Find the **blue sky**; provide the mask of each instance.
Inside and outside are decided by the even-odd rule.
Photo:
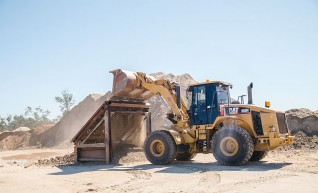
[[[0,0],[0,65],[1,69],[0,84],[1,95],[0,106],[0,116],[23,113],[27,106],[35,107],[40,106],[51,111],[53,117],[59,113],[58,105],[53,98],[66,88],[73,94],[78,103],[90,93],[104,93],[111,89],[112,75],[107,71],[118,68],[134,71],[143,71],[148,73],[161,71],[176,74],[190,73],[197,81],[213,80],[213,79],[231,82],[234,86],[231,94],[234,98],[241,94],[245,94],[247,85],[254,81],[254,104],[263,106],[265,100],[271,100],[273,108],[284,110],[302,107],[318,110],[318,90],[316,85],[318,68],[318,2],[313,0],[259,1],[215,1],[211,0],[189,1],[152,1],[148,0],[106,1],[18,1]]]

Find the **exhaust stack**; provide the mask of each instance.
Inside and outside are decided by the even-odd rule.
[[[253,85],[252,81],[248,87],[247,86],[248,94],[248,104],[253,104],[252,91]]]

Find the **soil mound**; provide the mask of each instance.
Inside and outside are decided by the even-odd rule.
[[[306,133],[299,131],[295,136],[295,141],[292,145],[294,149],[303,149],[307,150],[312,149],[318,149],[318,137],[316,135],[310,136],[306,135]]]
[[[305,133],[310,136],[317,135],[318,135],[318,111],[316,111],[314,112],[307,109],[302,108],[300,109],[293,109],[286,111],[286,115],[289,129],[290,129],[292,134],[296,134],[299,131],[301,131]]]
[[[302,150],[318,150],[318,138],[316,135],[310,136],[309,136],[305,133],[301,131],[300,131],[295,134],[295,140],[293,144],[283,147],[277,148],[280,150],[289,150],[293,149]]]
[[[20,148],[24,148],[28,146],[29,146],[29,140],[31,136],[32,135],[28,132],[22,131],[18,131],[14,132],[2,132],[0,135],[0,150],[14,150]]]
[[[0,150],[12,150],[19,149],[36,146],[37,147],[41,147],[41,145],[39,141],[39,135],[45,131],[53,127],[55,125],[53,124],[46,124],[48,125],[43,125],[33,129],[25,128],[26,127],[19,128],[13,131],[8,131],[0,133]]]

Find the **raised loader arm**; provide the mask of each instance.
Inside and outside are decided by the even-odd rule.
[[[179,126],[184,128],[188,126],[188,115],[186,106],[180,95],[180,87],[178,84],[170,82],[169,80],[164,80],[162,79],[158,80],[151,76],[146,75],[145,73],[139,72],[134,73],[134,72],[125,71],[118,69],[112,71],[114,78],[113,83],[112,100],[125,100],[134,101],[146,100],[152,97],[156,94],[160,95],[164,100],[173,113],[173,119]]]

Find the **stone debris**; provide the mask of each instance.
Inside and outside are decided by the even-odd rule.
[[[57,156],[53,158],[45,159],[41,159],[36,162],[35,162],[28,166],[34,165],[37,166],[54,166],[67,165],[74,164],[75,162],[75,158],[74,153],[72,153],[62,156]]]
[[[291,149],[300,150],[318,150],[318,138],[316,135],[310,136],[309,136],[305,133],[301,131],[300,131],[295,134],[295,140],[293,144],[283,147],[276,148],[279,150],[293,150]]]
[[[295,142],[291,145],[293,148],[294,149],[303,149],[307,150],[312,149],[318,149],[318,137],[315,135],[311,136],[307,136],[305,133],[300,131],[295,136]]]

